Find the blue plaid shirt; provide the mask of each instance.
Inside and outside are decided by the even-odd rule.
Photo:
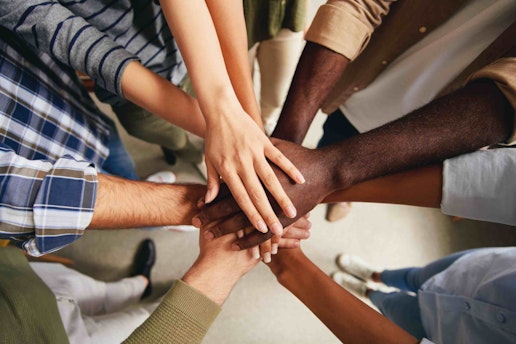
[[[7,30],[0,28],[0,237],[13,240],[30,254],[36,256],[54,251],[77,240],[91,221],[96,197],[97,183],[96,167],[101,167],[108,154],[107,140],[112,123],[98,109],[80,83],[73,70],[61,64],[46,54],[35,52],[22,44]]]

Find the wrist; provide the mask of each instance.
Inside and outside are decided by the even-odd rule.
[[[199,258],[185,274],[182,279],[183,281],[206,296],[219,305],[222,305],[229,295],[232,289],[237,282],[239,278],[226,267],[222,269],[205,262],[202,258]]]

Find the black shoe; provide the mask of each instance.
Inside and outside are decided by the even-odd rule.
[[[156,250],[154,242],[150,239],[145,239],[140,245],[136,254],[133,264],[134,268],[132,276],[141,275],[145,276],[149,282],[141,297],[142,299],[150,295],[152,290],[151,276],[150,278],[152,268],[154,265],[156,257]]]
[[[168,164],[172,165],[172,166],[176,164],[177,160],[177,159],[176,155],[174,151],[164,147],[161,147],[163,153],[166,161]]]

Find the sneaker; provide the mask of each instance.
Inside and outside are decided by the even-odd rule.
[[[365,282],[358,279],[353,276],[346,273],[339,271],[335,271],[337,272],[332,273],[331,278],[347,290],[356,294],[362,297],[366,297],[366,292],[368,288]]]
[[[372,276],[374,272],[378,270],[371,266],[358,256],[354,256],[346,254],[341,254],[336,257],[336,264],[339,268],[339,269],[365,281],[372,280]]]
[[[341,202],[339,203],[331,203],[327,205],[327,207],[325,219],[329,222],[335,222],[346,217],[349,213],[351,211],[351,207],[352,203],[350,202]]]
[[[176,180],[176,176],[173,172],[169,171],[161,171],[151,175],[146,178],[146,181],[151,182],[158,183],[162,183],[173,184]]]

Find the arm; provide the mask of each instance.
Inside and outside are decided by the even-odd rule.
[[[269,266],[280,283],[291,292],[313,312],[342,342],[349,343],[418,343],[418,340],[342,288],[309,260],[299,248],[291,250],[281,250]]]
[[[382,17],[388,13],[393,0],[377,0],[363,1],[351,0],[345,1],[331,0],[326,4],[320,7],[306,35],[307,43],[300,59],[286,100],[277,125],[271,136],[301,144],[312,121],[324,100],[345,71],[347,64],[358,56],[366,46],[375,28],[381,24]]]
[[[247,106],[256,107],[256,101],[253,95],[251,100],[252,85],[246,59],[243,63],[243,54],[247,52],[243,22],[243,14],[241,3],[232,2],[229,6],[226,2],[194,0],[190,1],[162,0],[161,4],[166,18],[179,46],[190,74],[193,86],[206,122],[206,148],[208,176],[208,189],[205,202],[211,202],[219,192],[220,175],[227,184],[231,191],[256,228],[262,231],[268,231],[267,227],[277,233],[282,232],[282,227],[271,207],[260,182],[268,189],[284,211],[292,216],[296,213],[294,207],[282,188],[267,159],[285,171],[295,180],[299,182],[303,181],[297,169],[272,144],[261,129],[249,115]],[[242,90],[235,91],[236,86]]]
[[[235,252],[231,250],[231,245],[234,238],[230,236],[207,242],[201,233],[200,238],[200,254],[192,266],[186,273],[181,281],[176,282],[172,289],[167,293],[158,307],[153,313],[125,342],[130,343],[200,343],[214,320],[220,311],[222,305],[239,279],[256,265],[258,261],[252,257],[248,251]]]
[[[280,142],[278,146],[301,170],[307,178],[306,185],[291,185],[286,177],[281,180],[300,213],[307,212],[333,192],[344,189],[363,181],[398,172],[426,164],[435,163],[454,156],[475,150],[493,143],[505,141],[513,131],[513,110],[499,90],[491,81],[471,83],[461,90],[439,99],[429,104],[405,117],[369,132],[320,150],[308,150],[292,143]],[[194,218],[194,225],[204,225],[238,210],[224,204],[220,207],[205,208],[198,217]],[[217,236],[232,231],[235,224],[231,218],[225,222],[217,224],[213,230]],[[287,225],[291,219],[280,217]],[[242,223],[242,218],[238,214],[234,217]],[[228,211],[221,211],[225,205]]]

